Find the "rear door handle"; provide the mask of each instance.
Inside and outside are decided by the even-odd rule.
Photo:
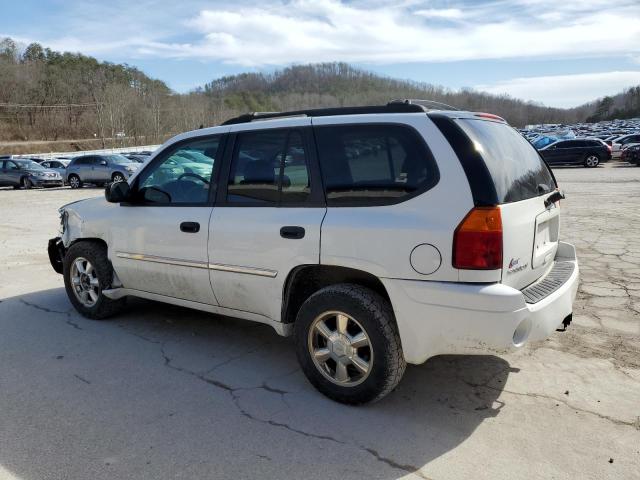
[[[189,233],[195,233],[199,232],[200,228],[200,224],[197,222],[182,222],[180,225],[180,229],[182,232]]]
[[[281,237],[288,239],[300,239],[304,238],[305,234],[305,228],[298,226],[283,226],[280,230]]]

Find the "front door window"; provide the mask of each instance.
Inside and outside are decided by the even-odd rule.
[[[161,204],[202,204],[208,202],[211,190],[214,186],[213,179],[214,168],[222,137],[216,136],[184,143],[172,149],[151,164],[140,176],[137,191],[138,199],[144,203]]]

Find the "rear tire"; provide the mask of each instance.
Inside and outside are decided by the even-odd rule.
[[[297,357],[303,371],[310,382],[317,390],[333,400],[347,404],[361,404],[381,399],[395,388],[403,376],[406,365],[392,308],[388,301],[370,289],[355,284],[337,284],[321,289],[306,300],[298,313],[294,328]]]
[[[594,168],[598,166],[600,162],[600,159],[598,155],[594,154],[590,154],[588,155],[587,155],[584,161],[584,166],[588,168]]]
[[[81,241],[72,245],[67,252],[63,261],[63,273],[66,292],[75,309],[82,315],[88,318],[98,320],[105,319],[114,315],[121,311],[126,302],[125,298],[114,300],[107,298],[102,291],[111,288],[113,276],[113,268],[107,256],[107,250],[105,246],[99,243],[91,241]]]
[[[69,186],[73,189],[81,188],[83,184],[79,177],[77,175],[73,174],[68,176],[68,180]]]

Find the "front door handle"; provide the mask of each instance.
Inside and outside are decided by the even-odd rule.
[[[298,226],[283,226],[280,230],[281,237],[288,239],[300,239],[304,238],[305,234],[305,228]]]
[[[200,224],[197,222],[182,222],[180,225],[180,229],[182,232],[189,233],[195,233],[199,232],[200,228]]]

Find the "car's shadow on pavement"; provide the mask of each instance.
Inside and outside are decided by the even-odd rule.
[[[485,419],[499,415],[502,404],[498,399],[509,374],[518,371],[496,356],[452,356],[435,358],[420,366],[410,366],[398,388],[379,403],[357,407],[345,406],[326,399],[309,385],[298,367],[291,339],[282,338],[266,326],[143,300],[130,300],[126,311],[114,319],[97,322],[80,317],[72,308],[62,287],[5,299],[0,304],[0,409],[3,426],[0,433],[0,474],[3,468],[22,478],[40,478],[39,472],[49,472],[52,478],[75,478],[76,472],[86,472],[85,478],[115,478],[135,471],[158,472],[157,479],[191,467],[189,478],[203,478],[207,472],[218,472],[217,478],[254,477],[252,465],[269,459],[272,465],[259,466],[265,477],[325,478],[329,477],[354,478],[398,478],[425,467],[420,475],[428,476],[428,463],[462,444]]]

